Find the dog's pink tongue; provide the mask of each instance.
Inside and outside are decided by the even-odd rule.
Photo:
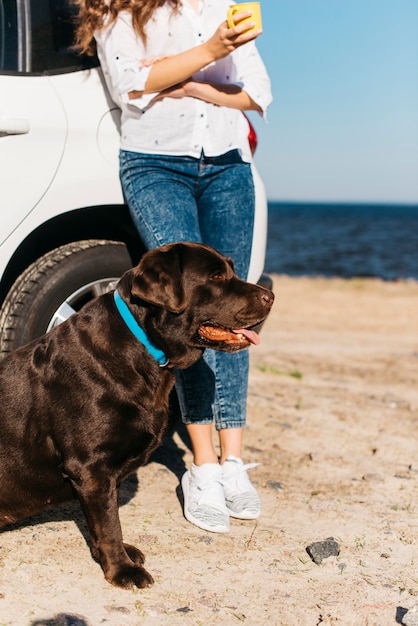
[[[251,343],[255,345],[257,345],[260,343],[260,339],[258,335],[255,331],[247,329],[238,329],[232,331],[236,334],[240,334],[247,338],[247,340]]]

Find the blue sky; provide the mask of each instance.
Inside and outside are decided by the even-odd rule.
[[[263,32],[257,43],[272,80],[274,101],[269,109],[267,126],[254,114],[249,115],[258,133],[259,145],[256,156],[257,167],[265,183],[269,200],[410,203],[418,203],[418,0],[262,0]]]

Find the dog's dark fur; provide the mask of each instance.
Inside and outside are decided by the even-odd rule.
[[[206,346],[230,352],[247,347],[249,343],[244,336],[221,330],[253,327],[265,319],[275,298],[270,291],[241,281],[235,275],[230,261],[208,246],[189,243],[178,243],[165,246],[145,254],[138,266],[126,272],[118,283],[118,291],[152,343],[167,354],[169,366],[161,367],[129,330],[116,308],[112,293],[98,297],[51,332],[10,354],[0,365],[0,526],[7,525],[57,503],[78,497],[85,514],[92,540],[92,555],[101,563],[107,581],[124,588],[145,587],[154,581],[143,566],[144,556],[137,548],[123,543],[118,511],[118,487],[123,478],[145,463],[162,440],[167,430],[169,393],[174,383],[173,367],[186,368],[200,358]]]

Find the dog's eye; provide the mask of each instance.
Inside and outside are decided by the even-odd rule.
[[[225,278],[224,274],[220,273],[222,272],[217,272],[219,273],[214,274],[211,276],[211,280],[224,280]]]

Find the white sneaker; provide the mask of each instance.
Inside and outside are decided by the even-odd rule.
[[[261,509],[260,499],[255,489],[248,478],[247,470],[260,465],[260,463],[252,463],[244,465],[242,459],[229,455],[222,466],[223,470],[223,482],[226,506],[231,517],[242,519],[255,519],[259,517]]]
[[[198,527],[208,531],[222,533],[230,530],[229,514],[226,507],[222,479],[223,474],[222,467],[216,463],[207,463],[200,466],[193,465],[183,476],[181,482],[184,498],[184,514],[187,520]]]

